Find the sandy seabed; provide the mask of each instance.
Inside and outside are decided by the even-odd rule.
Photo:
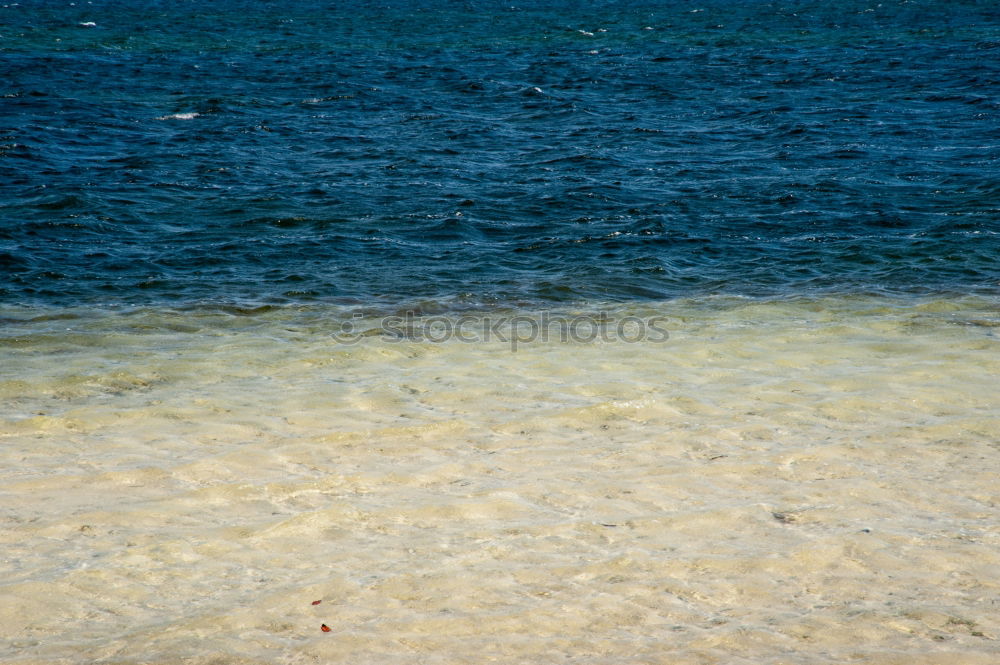
[[[142,311],[79,316],[14,312],[5,325],[0,361],[0,660],[7,663],[374,663],[971,664],[1000,662],[1000,306],[975,298],[915,302],[843,298],[779,302],[672,303],[622,309],[618,315],[670,317],[666,342],[525,344],[397,341],[376,334],[349,345],[332,341],[323,315],[277,309],[246,317],[213,312]]]

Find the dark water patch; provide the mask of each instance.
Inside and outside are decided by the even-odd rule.
[[[168,4],[146,1],[4,9],[5,39],[0,51],[0,298],[16,302],[309,302],[446,299],[463,294],[484,301],[601,298],[643,299],[714,293],[761,294],[812,292],[994,292],[1000,283],[997,191],[1000,127],[995,111],[1000,70],[990,55],[1000,37],[1000,16],[985,3],[748,3],[713,0],[698,6],[533,1],[511,8],[473,2],[461,7],[405,1],[340,7],[314,1],[284,5],[238,2]]]

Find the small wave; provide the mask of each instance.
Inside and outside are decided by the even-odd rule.
[[[183,113],[179,113],[171,114],[160,116],[155,119],[160,120],[167,120],[172,119],[185,120],[189,120],[200,116],[202,114],[195,112],[185,112]]]

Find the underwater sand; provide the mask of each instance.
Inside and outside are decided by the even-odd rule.
[[[345,314],[322,308],[75,311],[6,310],[0,349],[0,660],[9,663],[692,663],[994,663],[1000,660],[1000,392],[1000,307],[989,299],[909,301],[860,297],[781,301],[682,301],[608,310],[611,316],[667,317],[668,341],[527,344],[400,341],[377,333],[345,345],[331,339]]]

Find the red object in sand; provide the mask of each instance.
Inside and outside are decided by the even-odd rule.
[[[330,632],[331,630],[331,628],[324,623],[324,624],[321,625],[321,630],[324,632]]]
[[[311,605],[317,605],[321,603],[323,601],[319,600],[312,601]]]

